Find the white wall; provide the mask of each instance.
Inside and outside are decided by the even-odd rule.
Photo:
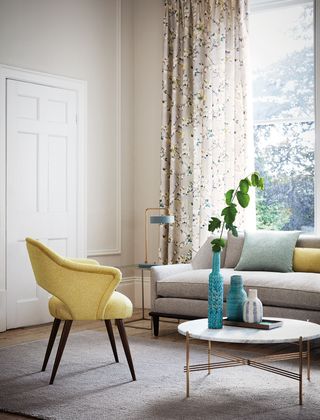
[[[0,63],[85,80],[88,84],[88,250],[109,250],[118,247],[117,227],[121,222],[122,240],[122,251],[120,255],[101,258],[102,261],[117,264],[127,264],[133,261],[133,138],[132,115],[132,48],[126,44],[132,43],[133,30],[132,15],[132,1],[123,0],[123,31],[122,38],[124,45],[122,56],[123,70],[121,74],[122,96],[122,111],[121,115],[122,143],[121,170],[122,188],[118,191],[122,199],[122,216],[117,211],[117,166],[116,152],[119,139],[117,135],[117,50],[117,42],[121,39],[117,30],[117,0],[0,0]]]
[[[134,186],[135,196],[134,217],[135,233],[134,240],[135,260],[141,262],[144,258],[144,210],[148,207],[159,207],[160,163],[161,108],[162,98],[161,94],[162,72],[162,34],[163,0],[134,0],[134,107],[135,165]],[[157,259],[158,238],[157,234],[159,230],[158,225],[152,225],[150,231],[150,247],[150,261]]]
[[[88,183],[88,252],[103,250],[107,253],[121,243],[121,252],[116,254],[96,257],[101,263],[113,265],[126,265],[144,261],[144,210],[148,207],[158,207],[160,167],[161,90],[162,33],[163,0],[70,0],[0,0],[0,63],[78,79],[86,80],[88,84]],[[132,297],[140,298],[140,272],[129,268],[123,270],[123,275],[128,278],[122,288]],[[156,225],[151,232],[151,260],[156,258],[158,242]],[[116,157],[120,133],[121,137],[120,172],[121,178],[120,191],[116,190],[118,163]],[[117,16],[121,2],[121,28],[119,33]],[[121,215],[117,210],[117,191],[121,199]],[[121,241],[117,237],[117,225],[121,225]],[[120,119],[117,120],[117,104],[120,104]],[[116,67],[121,63],[121,71]]]

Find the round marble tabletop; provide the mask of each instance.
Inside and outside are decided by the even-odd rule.
[[[225,326],[221,329],[208,329],[208,319],[201,319],[184,322],[177,327],[180,334],[185,335],[189,332],[189,337],[203,340],[220,342],[261,344],[274,343],[297,342],[301,336],[304,341],[312,340],[320,337],[320,325],[311,322],[289,319],[268,317],[268,319],[274,319],[283,321],[283,326],[269,330],[246,328],[231,326]]]

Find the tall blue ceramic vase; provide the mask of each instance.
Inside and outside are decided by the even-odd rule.
[[[208,295],[208,329],[221,329],[223,326],[223,278],[220,271],[220,252],[213,252],[212,267],[212,271],[209,276]]]

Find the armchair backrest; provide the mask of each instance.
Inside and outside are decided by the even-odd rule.
[[[37,282],[40,286],[59,299],[68,307],[74,319],[92,320],[101,319],[105,306],[113,292],[121,280],[121,273],[118,269],[111,267],[98,266],[75,262],[62,257],[44,245],[40,242],[30,238],[26,238],[27,247],[34,274]]]

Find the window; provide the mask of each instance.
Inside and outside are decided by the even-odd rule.
[[[251,59],[253,75],[253,99],[255,167],[265,179],[265,190],[256,194],[257,216],[257,228],[262,229],[299,230],[313,232],[315,224],[314,206],[315,198],[314,188],[315,164],[314,55],[314,46],[313,1],[282,1],[282,7],[269,7],[276,4],[281,6],[281,1],[261,2],[261,7],[253,8],[250,17],[250,27]]]

